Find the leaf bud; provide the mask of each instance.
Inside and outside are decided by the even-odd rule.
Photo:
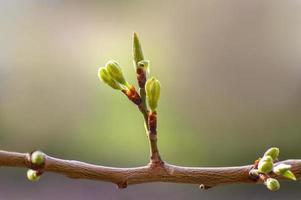
[[[273,168],[273,160],[271,156],[265,156],[262,158],[261,159],[258,164],[258,171],[259,173],[263,173],[267,174],[271,172]]]
[[[280,185],[277,179],[272,178],[268,178],[265,183],[268,189],[272,191],[276,191],[280,189]]]
[[[289,169],[291,169],[291,165],[284,164],[281,164],[277,165],[275,168],[274,166],[273,172],[278,175],[285,177],[291,180],[295,180],[296,182],[296,178],[292,171]]]
[[[112,60],[106,63],[106,67],[108,72],[112,79],[119,83],[123,85],[126,85],[127,84],[122,72],[122,70],[118,63],[116,61]]]
[[[27,177],[29,181],[37,181],[41,178],[40,177],[37,172],[37,171],[30,169],[27,171]]]
[[[39,165],[43,165],[45,161],[45,157],[43,152],[39,151],[36,151],[32,153],[31,156],[31,160],[32,164]]]
[[[149,67],[150,61],[148,60],[142,60],[138,62],[138,67],[143,69],[143,70],[148,72],[149,74]]]
[[[152,111],[156,111],[158,104],[158,103],[160,96],[160,92],[161,86],[159,81],[153,77],[149,79],[148,79],[145,85],[146,94],[147,98],[147,101],[149,106]]]
[[[136,69],[138,66],[138,62],[142,61],[144,59],[142,50],[140,42],[138,36],[136,32],[134,32],[133,35],[133,58]]]
[[[102,67],[100,68],[99,68],[98,72],[98,76],[100,80],[101,80],[108,85],[114,89],[120,90],[122,89],[120,85],[115,81],[112,78],[108,72],[106,68]]]
[[[280,153],[279,148],[275,147],[273,147],[269,149],[265,152],[264,156],[271,156],[274,161],[278,159],[279,153],[279,151]]]

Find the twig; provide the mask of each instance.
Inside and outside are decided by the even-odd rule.
[[[156,165],[160,165],[164,164],[160,156],[159,151],[157,144],[157,129],[156,131],[157,123],[157,116],[156,118],[157,113],[155,112],[150,112],[147,107],[146,98],[146,93],[145,86],[147,79],[146,70],[144,66],[140,66],[139,61],[142,61],[144,58],[140,42],[138,38],[137,33],[133,32],[133,53],[134,63],[136,70],[137,81],[138,83],[141,102],[138,106],[138,107],[144,118],[145,128],[147,130],[145,130],[148,136],[150,147],[150,159],[152,164]]]

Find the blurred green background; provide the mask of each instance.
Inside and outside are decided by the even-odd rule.
[[[75,159],[98,164],[122,167],[142,165],[148,162],[148,142],[144,132],[142,117],[135,107],[121,94],[100,83],[97,76],[97,69],[111,59],[115,59],[121,64],[129,82],[135,83],[135,75],[131,57],[131,35],[133,31],[138,32],[143,46],[145,57],[151,61],[151,74],[160,80],[163,87],[158,116],[159,146],[163,158],[170,163],[188,166],[224,166],[249,164],[270,146],[278,146],[281,151],[281,159],[301,158],[300,144],[301,122],[301,57],[301,0],[251,0],[247,1],[235,0],[187,0],[149,1],[127,0],[93,1],[0,0],[0,149],[24,152],[40,149],[50,155],[68,159]],[[282,183],[282,189],[276,193],[271,193],[263,185],[233,185],[214,188],[205,192],[200,191],[196,185],[189,185],[156,183],[132,186],[125,190],[117,190],[113,184],[81,180],[72,180],[47,172],[38,183],[29,183],[25,177],[26,169],[0,168],[1,199],[172,199],[301,199],[300,183]]]

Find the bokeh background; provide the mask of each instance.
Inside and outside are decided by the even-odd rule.
[[[145,57],[151,61],[151,75],[157,76],[163,85],[159,111],[159,145],[162,156],[169,163],[188,166],[224,166],[249,164],[270,146],[278,146],[281,150],[281,159],[300,158],[301,110],[301,0],[226,0],[187,0],[149,1],[127,0],[92,1],[0,0],[0,149],[24,152],[40,149],[52,156],[69,159],[76,159],[92,163],[120,167],[140,166],[148,162],[148,143],[145,135],[141,116],[135,107],[121,94],[100,83],[97,77],[97,69],[111,59],[117,60],[122,66],[129,81],[135,83],[135,77],[131,56],[131,35],[133,31],[138,31],[144,50]],[[196,185],[155,183],[132,186],[125,190],[119,190],[109,183],[81,180],[72,180],[56,174],[46,173],[38,183],[28,182],[25,177],[26,169],[0,168],[0,199],[10,200],[57,199],[175,199],[301,199],[300,183],[282,182],[282,189],[274,194],[261,185],[231,185],[200,191]]]

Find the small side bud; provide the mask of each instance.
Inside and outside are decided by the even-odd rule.
[[[123,85],[126,85],[127,84],[123,75],[122,70],[118,63],[116,61],[110,60],[112,61],[108,61],[106,65],[107,70],[112,79],[113,79],[117,82]]]
[[[112,78],[108,72],[107,69],[102,67],[103,68],[99,68],[98,73],[98,75],[99,79],[114,89],[120,90],[122,89],[120,85],[115,81]]]
[[[284,177],[288,179],[296,181],[297,180],[294,174],[291,170],[289,170],[285,171],[282,175]]]
[[[282,176],[291,180],[297,181],[296,180],[296,178],[292,171],[289,169],[291,169],[291,165],[284,164],[281,164],[277,165],[275,168],[274,166],[273,172],[278,175]]]
[[[271,156],[273,160],[277,160],[279,155],[279,148],[273,147],[269,149],[265,152],[264,156]]]
[[[149,74],[149,65],[150,61],[148,60],[142,60],[138,62],[138,67],[143,69],[143,70],[148,72]]]
[[[268,178],[266,181],[266,183],[265,183],[268,189],[272,191],[276,191],[280,189],[280,185],[277,179],[272,178]]]
[[[141,46],[137,33],[134,32],[133,35],[133,58],[135,66],[137,69],[138,62],[142,61],[144,59],[142,50]]]
[[[153,77],[149,79],[148,79],[145,86],[146,93],[148,104],[150,108],[152,111],[156,111],[158,104],[158,103],[160,96],[160,92],[161,86],[159,81]]]
[[[30,169],[27,171],[27,177],[29,181],[38,181],[40,178],[40,176],[39,176],[37,171]]]
[[[259,161],[258,166],[258,171],[259,173],[263,173],[267,174],[271,172],[273,168],[273,160],[271,156],[265,156]]]
[[[291,165],[284,164],[280,164],[276,166],[275,166],[273,170],[274,173],[278,175],[280,175],[284,173],[286,171],[291,169]]]
[[[32,153],[31,156],[31,160],[32,164],[39,165],[43,165],[45,161],[45,156],[43,152],[39,151],[36,151]]]

